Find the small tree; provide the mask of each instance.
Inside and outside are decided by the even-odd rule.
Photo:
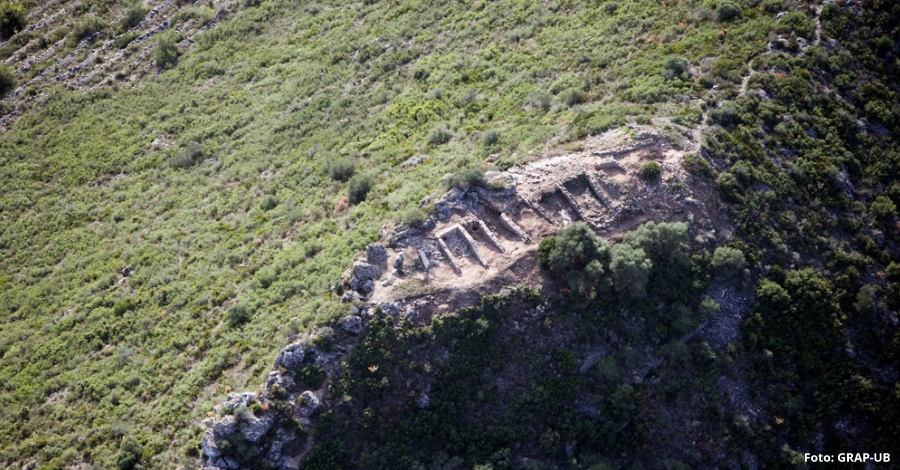
[[[355,173],[355,165],[352,159],[348,158],[337,160],[328,165],[327,170],[330,177],[334,180],[344,182],[348,181]]]
[[[357,204],[365,200],[369,192],[374,185],[375,181],[374,178],[368,175],[358,175],[349,180],[348,191],[348,196],[353,204]]]
[[[882,195],[877,197],[875,201],[871,205],[872,211],[877,218],[886,221],[891,221],[897,214],[897,207],[891,199]]]
[[[643,250],[639,248],[635,248],[625,243],[620,243],[612,247],[611,252],[610,270],[612,274],[616,290],[632,298],[643,298],[646,294],[646,287],[652,263]]]
[[[236,328],[250,321],[252,316],[248,309],[242,305],[237,305],[228,310],[226,317],[226,326],[231,329]]]
[[[26,27],[27,21],[25,8],[20,4],[7,1],[2,1],[0,4],[0,37],[7,39]]]
[[[736,276],[742,271],[746,263],[744,254],[741,250],[725,246],[716,248],[712,260],[711,265],[718,273],[728,276]]]
[[[678,76],[686,72],[689,62],[684,56],[669,56],[663,65],[665,70],[663,74],[665,78],[670,79],[676,76]]]
[[[143,449],[139,442],[133,436],[127,436],[121,442],[119,451],[116,455],[116,465],[119,470],[133,470],[142,459]]]
[[[16,84],[13,69],[8,65],[3,62],[0,66],[0,97],[4,97],[10,92],[15,89]]]
[[[466,168],[453,173],[450,177],[445,180],[445,184],[448,189],[459,186],[466,185],[470,187],[477,186],[483,187],[487,185],[487,181],[485,177],[484,172],[476,168]]]
[[[163,69],[167,69],[173,67],[177,64],[180,53],[178,49],[178,43],[180,39],[179,35],[173,31],[167,31],[158,35],[156,39],[156,47],[153,53],[155,61],[157,66]]]
[[[739,6],[735,3],[731,1],[724,1],[718,5],[716,10],[717,20],[725,22],[729,22],[740,17],[741,15],[741,10]]]
[[[449,129],[444,124],[440,124],[431,130],[428,135],[427,139],[430,144],[435,145],[440,145],[449,142],[453,136]]]
[[[661,167],[658,163],[654,161],[650,161],[642,165],[642,166],[637,174],[644,180],[648,182],[656,182],[660,179],[662,172]]]

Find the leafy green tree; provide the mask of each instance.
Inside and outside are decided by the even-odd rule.
[[[357,204],[365,200],[369,192],[376,182],[373,177],[369,175],[358,175],[350,179],[348,186],[348,195],[352,203]]]
[[[352,159],[348,158],[344,158],[335,161],[328,165],[327,170],[330,177],[334,180],[344,182],[348,181],[355,173],[355,165]]]
[[[620,243],[612,247],[611,254],[610,269],[616,290],[632,298],[643,298],[646,294],[646,287],[650,270],[653,265],[642,248],[635,248],[626,243]]]
[[[661,166],[656,161],[650,161],[642,165],[637,174],[644,180],[648,182],[656,182],[660,179],[662,172]]]
[[[4,97],[10,92],[15,89],[16,82],[15,81],[14,71],[8,64],[2,63],[0,66],[0,97]]]
[[[237,305],[228,310],[226,317],[226,326],[229,328],[236,328],[250,321],[252,316],[249,310],[244,305]]]
[[[139,442],[133,436],[127,436],[121,442],[119,451],[116,455],[116,465],[119,470],[133,470],[141,460],[143,452],[143,449]]]
[[[717,20],[727,22],[737,19],[741,16],[741,11],[740,6],[733,2],[728,0],[719,3],[716,12]]]
[[[871,205],[872,210],[877,218],[886,221],[892,220],[897,214],[897,207],[891,199],[883,195],[877,197],[875,201]]]
[[[713,255],[711,264],[713,269],[721,275],[732,277],[739,275],[743,269],[746,263],[744,255],[741,250],[725,246],[721,246],[716,249]]]
[[[8,38],[25,28],[27,23],[26,12],[24,6],[18,3],[12,3],[8,1],[4,1],[0,3],[0,36],[4,39]]]
[[[689,260],[685,251],[689,240],[688,231],[688,226],[685,222],[661,223],[650,221],[643,224],[636,229],[623,235],[623,242],[635,248],[641,248],[650,259],[655,266],[668,269],[684,268],[689,265]]]
[[[578,294],[592,295],[602,288],[608,286],[609,281],[605,275],[610,258],[609,244],[598,237],[584,222],[577,222],[559,231],[558,235],[554,238],[545,239],[539,247],[539,264],[560,277]]]
[[[178,43],[181,38],[175,31],[166,31],[156,36],[156,46],[153,53],[155,61],[157,66],[163,69],[167,69],[173,67],[177,64],[180,53],[178,47]]]

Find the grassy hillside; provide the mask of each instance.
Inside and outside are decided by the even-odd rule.
[[[853,315],[837,337],[877,338],[872,369],[856,371],[866,398],[878,404],[864,416],[895,416],[898,399],[890,376],[871,378],[897,355],[897,327],[888,321],[897,304],[897,284],[885,279],[885,269],[896,259],[897,149],[897,52],[896,5],[876,0],[857,6],[826,6],[819,17],[822,37],[815,47],[817,10],[792,0],[544,2],[296,2],[277,0],[232,5],[233,15],[178,48],[177,60],[160,59],[168,67],[129,85],[113,83],[90,90],[47,89],[47,101],[16,119],[0,138],[0,249],[0,462],[10,466],[36,460],[43,469],[87,464],[111,469],[125,435],[138,439],[144,468],[194,467],[201,428],[196,424],[229,389],[251,389],[262,383],[275,354],[291,334],[345,313],[330,291],[356,252],[377,238],[378,231],[440,188],[443,175],[465,168],[502,169],[534,157],[544,149],[576,145],[580,138],[628,123],[663,118],[691,127],[700,126],[705,110],[711,110],[705,160],[715,169],[725,204],[733,208],[748,259],[785,270],[807,266],[823,270],[840,309]],[[819,351],[792,351],[761,309],[748,349],[784,352],[790,364]],[[807,439],[816,429],[796,405],[815,391],[803,390],[778,405],[801,423],[776,441]],[[871,285],[871,303],[856,296],[861,285]],[[791,375],[777,382],[790,389]]]

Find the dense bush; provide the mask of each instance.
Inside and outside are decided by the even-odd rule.
[[[328,164],[327,169],[328,175],[334,180],[344,182],[348,181],[355,173],[355,164],[352,158],[342,158]]]
[[[178,62],[180,54],[178,47],[178,43],[181,39],[177,32],[171,31],[166,31],[155,36],[155,47],[153,53],[154,60],[157,66],[163,69],[174,67]]]
[[[644,181],[651,182],[656,182],[660,179],[662,171],[661,167],[658,163],[654,161],[650,161],[643,164],[639,170],[638,174]]]
[[[666,59],[663,66],[664,68],[664,76],[669,79],[683,74],[688,70],[689,60],[682,56],[671,56]]]
[[[4,64],[0,64],[0,97],[4,97],[10,92],[15,89],[16,82],[13,69],[7,64],[3,63]]]
[[[428,143],[435,145],[439,145],[444,144],[450,141],[453,136],[452,132],[443,124],[439,124],[430,131],[427,137]]]
[[[143,448],[137,440],[132,436],[127,436],[122,441],[119,447],[119,451],[116,456],[116,467],[120,470],[131,470],[135,469],[142,459]]]
[[[174,166],[185,169],[190,167],[197,163],[203,155],[202,145],[194,141],[190,141],[185,144],[182,149],[175,154],[171,159],[171,162]]]
[[[375,184],[375,181],[373,177],[369,175],[357,175],[350,179],[347,190],[349,199],[353,204],[357,204],[365,200],[369,192]]]
[[[445,187],[450,188],[457,187],[465,185],[470,187],[479,186],[483,187],[487,185],[487,182],[483,171],[476,168],[465,168],[450,175],[445,181]]]
[[[106,21],[99,17],[93,16],[87,16],[77,22],[71,32],[67,41],[67,46],[73,48],[83,41],[100,32],[105,28],[107,24]]]
[[[118,24],[116,30],[118,34],[123,34],[135,27],[142,21],[149,11],[149,9],[138,3],[135,3],[128,6]]]
[[[404,225],[411,227],[417,227],[423,223],[427,217],[424,211],[418,208],[411,208],[403,213],[401,220]]]
[[[19,3],[12,3],[8,1],[2,1],[0,4],[0,38],[6,39],[25,28],[27,24],[26,11],[23,5]]]
[[[611,283],[606,274],[610,259],[610,249],[608,244],[605,240],[598,238],[591,228],[583,222],[577,222],[560,230],[556,237],[545,239],[540,244],[538,257],[540,265],[551,272],[557,275],[568,284],[571,289],[580,294],[591,295],[604,291]]]
[[[246,306],[242,305],[237,305],[232,307],[227,311],[225,321],[227,328],[236,328],[248,322],[252,319],[252,314]]]
[[[741,16],[741,9],[739,5],[732,1],[728,0],[721,1],[716,9],[716,15],[718,20],[727,22],[735,20]]]

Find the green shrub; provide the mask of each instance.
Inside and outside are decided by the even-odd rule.
[[[693,175],[707,178],[711,178],[715,176],[715,173],[710,164],[710,163],[699,155],[695,154],[685,155],[683,161],[683,165],[687,171]]]
[[[616,290],[633,299],[641,298],[646,295],[646,287],[650,271],[653,265],[643,249],[633,247],[626,243],[619,243],[610,249],[610,269]]]
[[[226,315],[226,326],[231,329],[236,328],[250,321],[252,316],[249,310],[243,305],[237,305],[229,309]]]
[[[879,219],[885,221],[891,221],[897,214],[897,207],[891,199],[883,195],[877,197],[875,201],[871,205],[872,213]]]
[[[556,248],[556,237],[548,237],[543,239],[542,239],[539,245],[537,254],[539,266],[543,269],[550,270],[550,258],[551,254]]]
[[[76,47],[79,43],[102,30],[106,27],[106,22],[101,18],[94,16],[89,16],[76,23],[71,32],[67,41],[67,46],[71,48]]]
[[[346,182],[355,174],[355,164],[353,160],[349,158],[344,158],[331,162],[327,167],[327,172],[330,178],[337,181]]]
[[[656,161],[651,161],[643,164],[639,170],[638,175],[644,180],[648,182],[656,182],[660,179],[662,172],[661,166]]]
[[[435,145],[439,145],[444,144],[450,141],[453,135],[451,131],[443,124],[439,124],[428,133],[427,140],[429,144]]]
[[[684,74],[687,70],[689,62],[684,56],[671,56],[666,59],[663,66],[664,68],[664,77],[669,79],[679,75]]]
[[[367,175],[358,175],[350,179],[348,186],[348,197],[353,204],[357,204],[365,200],[369,192],[375,183],[374,177]]]
[[[556,237],[543,240],[539,247],[539,264],[561,278],[576,293],[590,296],[603,291],[610,285],[610,281],[605,274],[610,258],[610,251],[608,243],[604,240],[597,237],[591,228],[583,222],[577,222],[560,230]]]
[[[149,11],[149,9],[136,2],[128,7],[120,20],[116,30],[118,34],[123,34],[135,27],[143,20]]]
[[[445,184],[448,189],[451,188],[466,185],[470,187],[478,186],[485,187],[487,183],[484,172],[476,168],[465,168],[454,173],[445,180]]]
[[[741,250],[726,246],[720,246],[715,251],[711,263],[711,267],[721,275],[728,277],[740,275],[746,263],[745,256]]]
[[[184,147],[171,158],[171,162],[174,166],[185,169],[194,165],[202,157],[203,153],[202,146],[198,143],[194,141],[190,141],[184,145]]]
[[[140,34],[139,32],[135,31],[130,31],[123,34],[116,38],[113,45],[117,49],[123,49],[136,39]]]
[[[177,64],[180,54],[177,43],[181,40],[180,35],[173,31],[167,31],[156,35],[155,48],[153,52],[154,59],[157,66],[163,69],[167,69],[173,67]]]
[[[134,300],[130,297],[127,297],[116,302],[113,307],[113,312],[115,316],[120,316],[129,311],[134,310],[135,306]]]
[[[16,83],[13,69],[8,64],[0,63],[0,97],[5,97],[10,92],[15,89]]]
[[[481,140],[481,144],[485,147],[489,148],[499,143],[500,138],[500,134],[495,130],[489,130],[484,133]]]
[[[427,217],[424,211],[419,208],[412,208],[403,213],[401,220],[404,225],[411,227],[417,227],[423,223]]]
[[[26,11],[23,5],[16,3],[12,3],[8,1],[0,2],[0,37],[6,39],[12,36],[16,33],[24,29],[27,24]]]
[[[265,195],[260,202],[260,208],[265,211],[268,211],[275,208],[279,203],[278,199],[271,195]]]
[[[133,470],[141,460],[143,453],[143,449],[139,442],[132,436],[127,436],[122,441],[119,448],[119,451],[116,455],[116,467],[120,470]]]
[[[575,105],[583,102],[584,97],[584,93],[580,89],[574,88],[569,88],[560,93],[560,98],[563,103],[567,106],[571,107]]]
[[[735,20],[741,16],[741,11],[740,6],[733,2],[726,0],[719,4],[716,10],[716,16],[719,21],[728,22]]]

